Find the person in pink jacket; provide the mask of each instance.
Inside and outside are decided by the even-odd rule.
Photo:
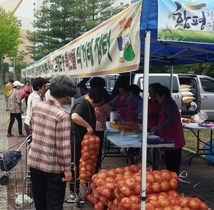
[[[32,88],[30,82],[31,81],[26,81],[24,85],[24,89],[23,87],[24,92],[28,92],[32,93]],[[28,95],[25,97],[25,103],[27,108]]]
[[[160,112],[159,117],[158,125],[154,126],[151,130],[153,132],[158,131],[160,137],[167,140],[171,140],[174,141],[175,146],[172,148],[164,148],[165,154],[165,160],[166,168],[167,170],[176,172],[178,174],[179,172],[181,156],[182,147],[185,145],[185,140],[182,127],[179,110],[175,102],[171,97],[170,95],[170,91],[167,87],[163,86],[162,86],[156,90],[157,99],[158,101],[162,106],[162,108]]]

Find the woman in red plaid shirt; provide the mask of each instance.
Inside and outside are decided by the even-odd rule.
[[[65,194],[66,182],[70,182],[72,177],[71,170],[71,153],[70,138],[71,122],[69,113],[63,108],[62,104],[68,100],[68,98],[76,93],[76,84],[72,78],[64,75],[60,75],[52,79],[50,85],[50,92],[51,96],[49,100],[40,102],[35,105],[32,110],[31,124],[32,132],[32,143],[29,151],[28,164],[30,167],[30,172],[35,206],[37,210],[62,210]]]

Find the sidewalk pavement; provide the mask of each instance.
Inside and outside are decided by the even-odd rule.
[[[198,197],[207,204],[209,208],[214,210],[214,165],[206,161],[206,159],[197,157],[193,158],[190,167],[188,164],[189,159],[192,154],[186,151],[183,151],[182,158],[182,164],[180,168],[181,176],[181,180],[184,181],[179,181],[179,185],[176,191],[190,197]],[[13,205],[14,201],[17,196],[16,193],[22,193],[22,189],[23,189],[21,184],[27,172],[26,165],[26,159],[24,155],[19,162],[10,172],[8,185],[0,185],[0,190],[1,194],[0,199],[0,209],[5,210],[11,210],[16,208],[10,207]],[[8,150],[15,150],[26,140],[23,138],[18,138],[18,133],[17,123],[16,121],[13,127],[13,133],[15,136],[10,138],[6,137],[7,133],[7,128],[8,124],[6,123],[9,113],[5,111],[5,107],[4,96],[0,94],[0,130],[1,128],[0,137],[0,154]],[[102,163],[102,168],[112,168],[126,166],[126,159],[122,157],[106,157]],[[75,204],[70,204],[64,203],[64,210],[75,210],[79,209]],[[81,206],[80,210],[81,209],[86,210],[93,209],[93,206],[87,203]],[[23,154],[26,150],[25,144],[22,149],[21,149]],[[0,171],[0,177],[6,173]],[[28,209],[30,210],[35,209],[32,205]],[[68,198],[69,192],[67,189],[66,194]]]

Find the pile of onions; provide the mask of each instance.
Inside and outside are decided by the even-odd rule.
[[[98,173],[93,175],[90,186],[85,192],[85,198],[94,205],[94,210],[116,210],[140,210],[140,203],[141,181],[141,164],[119,168],[111,169],[103,169]],[[178,177],[176,173],[165,170],[155,170],[151,172],[147,168],[146,177],[146,189],[148,197],[146,201],[146,210],[208,210],[207,205],[199,199],[195,197],[191,198],[192,197],[182,196],[175,191],[177,187],[178,183]]]
[[[97,164],[98,158],[99,149],[100,145],[100,140],[98,136],[92,135],[86,134],[86,136],[85,134],[81,143],[81,157],[79,161],[79,176],[80,184],[85,184],[91,180],[92,176],[95,172]]]
[[[153,193],[148,195],[148,198],[146,202],[146,209],[149,210],[159,209],[176,210],[208,210],[208,206],[206,204],[196,197],[194,197],[182,196],[175,191],[176,190],[172,190],[167,192]]]

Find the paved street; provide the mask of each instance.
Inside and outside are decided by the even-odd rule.
[[[214,186],[213,188],[214,180],[214,165],[209,163],[203,158],[193,158],[191,165],[192,166],[188,166],[188,162],[191,154],[184,151],[183,154],[183,160],[180,171],[184,171],[181,176],[187,175],[181,179],[185,182],[180,181],[177,190],[180,193],[182,193],[186,196],[197,197],[204,201],[208,205],[210,209],[214,209]],[[26,175],[26,160],[24,155],[21,160],[11,171],[9,178],[9,183],[6,185],[0,185],[0,190],[1,194],[0,199],[0,210],[9,210],[16,209],[12,207],[16,198],[17,198],[17,194],[22,193],[23,185],[22,187],[23,180]],[[5,111],[5,107],[4,96],[0,94],[0,130],[1,128],[0,137],[0,153],[4,152],[8,150],[16,150],[25,139],[23,138],[18,138],[18,134],[17,123],[15,123],[13,127],[13,131],[14,137],[8,138],[6,137],[8,124],[6,123],[9,113]],[[113,168],[127,165],[126,164],[126,159],[119,157],[106,157],[102,164],[102,168]],[[74,203],[74,205],[65,203],[64,206],[64,210],[78,209]],[[87,203],[81,206],[81,209],[86,210],[94,207]],[[26,150],[26,145],[24,145],[21,150],[23,154]],[[28,179],[25,179],[25,184],[28,185]],[[24,209],[35,209],[31,206]],[[26,191],[25,194],[29,195],[30,191]],[[1,172],[1,177],[6,173]],[[69,195],[67,191],[67,196]]]

